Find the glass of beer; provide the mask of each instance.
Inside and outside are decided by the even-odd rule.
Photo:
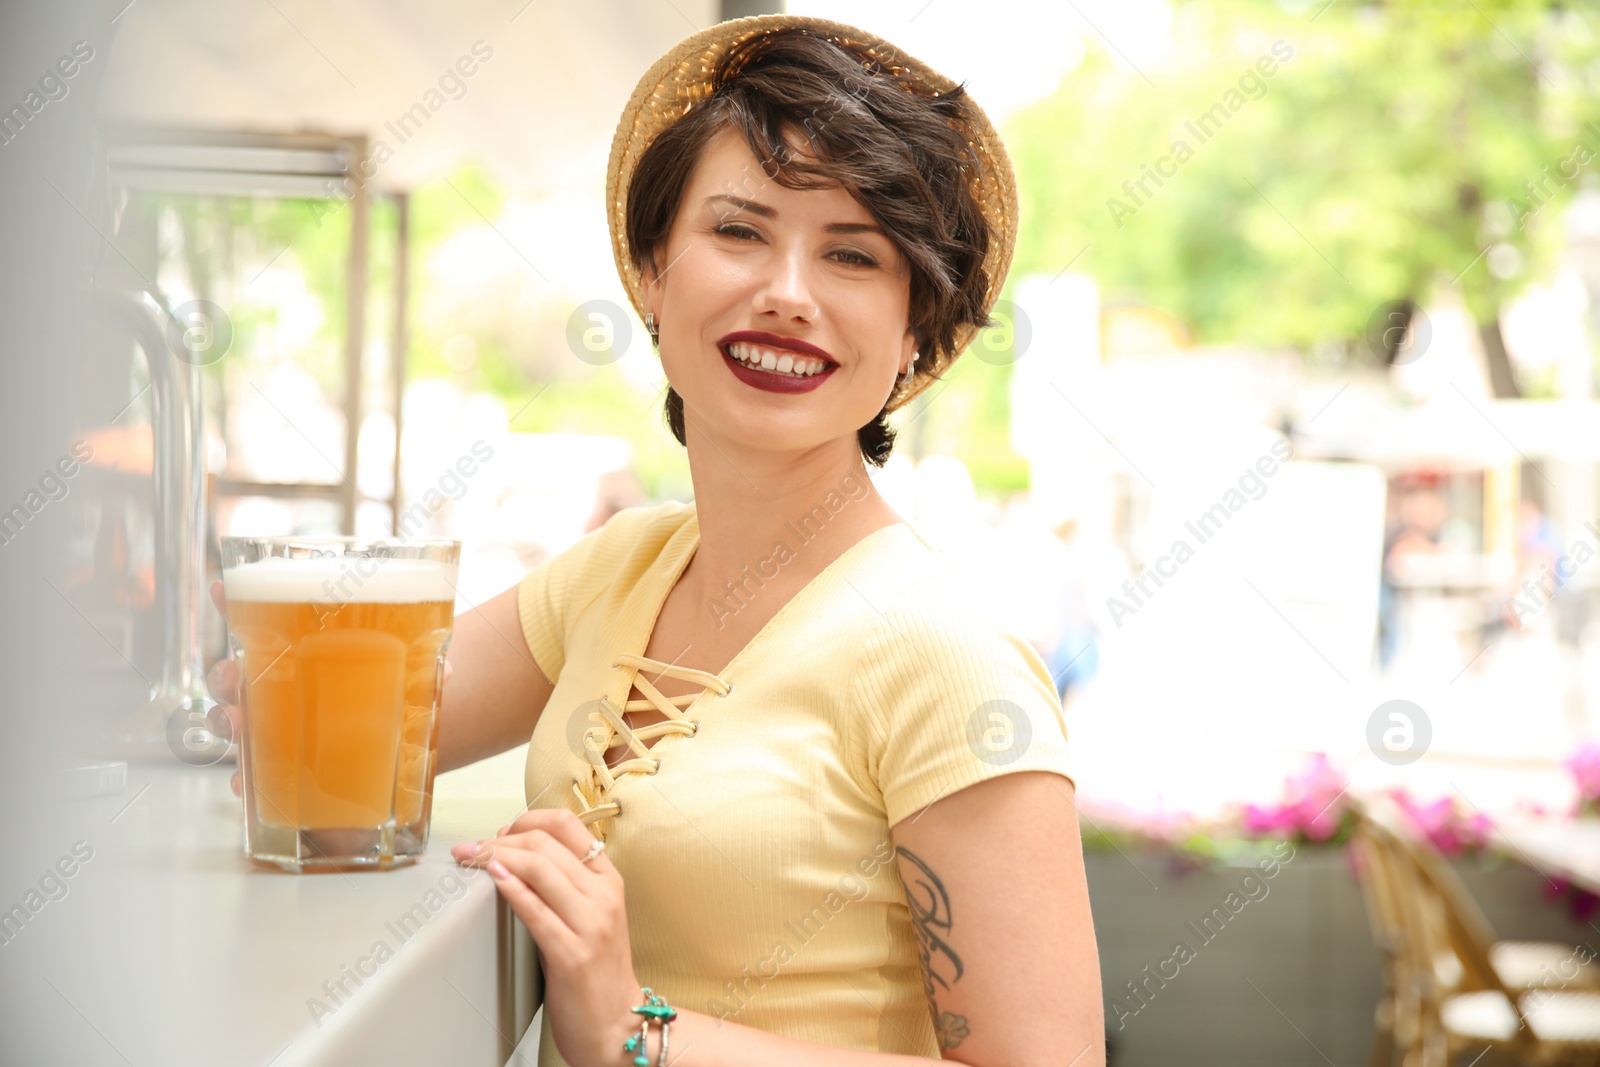
[[[294,871],[386,868],[415,861],[425,850],[429,831],[444,658],[451,637],[460,541],[277,537],[227,537],[220,544],[230,646],[240,669],[240,705],[245,720],[240,765],[246,818],[245,852],[251,859]]]

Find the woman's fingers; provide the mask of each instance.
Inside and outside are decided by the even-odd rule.
[[[217,661],[207,673],[207,687],[213,699],[219,703],[212,713],[221,712],[227,717],[231,730],[229,736],[236,742],[242,742],[244,724],[241,710],[238,706],[240,677],[237,663],[230,657]],[[220,579],[210,582],[209,592],[215,607],[225,620],[227,615],[224,583]],[[236,797],[242,797],[242,773],[237,770],[230,776],[230,788]]]
[[[526,927],[538,946],[543,950],[567,952],[578,938],[540,896],[497,859],[487,864],[488,871],[495,880],[498,891],[504,896],[513,911]],[[541,955],[541,966],[548,966]]]
[[[594,927],[594,905],[563,871],[557,869],[548,856],[535,851],[500,848],[491,862],[500,865],[536,895],[564,930],[581,938]]]
[[[226,716],[229,726],[228,738],[240,747],[240,759],[243,759],[242,748],[245,726],[242,709],[235,704],[220,704],[211,710],[213,715],[220,713]],[[240,770],[235,770],[230,779],[230,786],[235,796],[242,796],[242,779]]]
[[[613,918],[608,904],[609,896],[592,876],[564,846],[542,832],[526,834],[526,844],[512,844],[505,839],[461,846],[452,852],[463,865],[490,868],[497,863],[534,893],[565,930],[581,938],[598,935]],[[468,858],[462,858],[468,849],[473,850]]]
[[[451,851],[459,863],[471,866],[486,866],[497,860],[539,897],[567,928],[584,937],[617,918],[610,911],[611,903],[621,903],[621,877],[603,851],[586,863],[582,859],[596,840],[572,812],[564,809],[539,809],[522,813],[500,835],[482,842],[459,845]]]
[[[568,809],[533,809],[522,812],[509,824],[500,831],[499,837],[504,838],[536,831],[542,831],[567,848],[575,858],[580,858],[586,854],[596,839],[591,831]],[[590,863],[595,871],[611,866],[602,854]]]
[[[567,872],[574,883],[581,882],[588,875],[602,874],[601,864],[603,851],[587,862],[582,859],[589,846],[585,844],[583,852],[576,852],[568,845],[554,836],[547,829],[534,829],[508,833],[486,840],[482,843],[491,850],[500,845],[520,850],[548,854],[557,867]],[[607,865],[606,870],[610,869],[609,861],[605,861]]]
[[[215,720],[218,716],[226,718],[226,728],[221,721],[216,721],[213,726],[214,732],[241,744],[245,725],[242,710],[239,706],[240,671],[236,662],[231,659],[218,660],[207,673],[207,689],[217,704],[207,715]],[[236,796],[242,796],[241,776],[236,770],[231,780],[231,788]]]
[[[240,674],[237,663],[230,657],[218,661],[207,673],[207,687],[213,699],[219,702],[213,713],[220,712],[227,717],[230,728],[230,737],[236,742],[242,742],[244,722],[239,703]],[[224,583],[216,579],[209,585],[209,593],[218,612],[226,619],[226,604]],[[230,789],[236,797],[242,797],[242,772],[236,769],[230,777]]]
[[[230,658],[217,660],[207,673],[206,681],[208,690],[213,699],[224,705],[237,705],[239,698],[239,670],[236,662]]]

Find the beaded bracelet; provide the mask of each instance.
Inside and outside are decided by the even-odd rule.
[[[653,1019],[661,1025],[661,1046],[657,1061],[657,1067],[665,1067],[668,1045],[670,1022],[676,1018],[677,1014],[664,998],[656,994],[648,987],[642,987],[645,1004],[632,1008],[632,1012],[641,1016],[640,1033],[624,1041],[624,1051],[638,1053],[633,1060],[635,1067],[648,1067],[649,1062],[647,1054],[646,1043],[649,1023]]]

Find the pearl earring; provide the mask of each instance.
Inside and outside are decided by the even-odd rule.
[[[916,363],[921,353],[915,350],[901,379],[902,384],[908,383],[914,372]]]

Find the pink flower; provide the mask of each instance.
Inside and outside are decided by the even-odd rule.
[[[1329,764],[1324,753],[1315,753],[1305,768],[1286,779],[1281,800],[1277,805],[1247,805],[1242,816],[1243,828],[1248,836],[1296,838],[1319,842],[1330,840],[1338,834],[1343,822],[1345,808],[1342,802],[1347,782],[1344,775]]]
[[[1574,777],[1580,797],[1580,804],[1600,804],[1600,743],[1590,741],[1585,743],[1564,763]]]
[[[1263,807],[1251,803],[1246,808],[1243,819],[1244,827],[1247,833],[1258,836],[1279,835],[1293,832],[1295,825],[1293,808],[1286,806]]]
[[[1453,797],[1442,797],[1428,804],[1421,804],[1415,801],[1403,790],[1396,790],[1391,794],[1397,803],[1410,817],[1421,831],[1440,852],[1448,856],[1456,856],[1468,851],[1474,851],[1487,846],[1492,824],[1485,816],[1475,811],[1469,815],[1462,811]]]

